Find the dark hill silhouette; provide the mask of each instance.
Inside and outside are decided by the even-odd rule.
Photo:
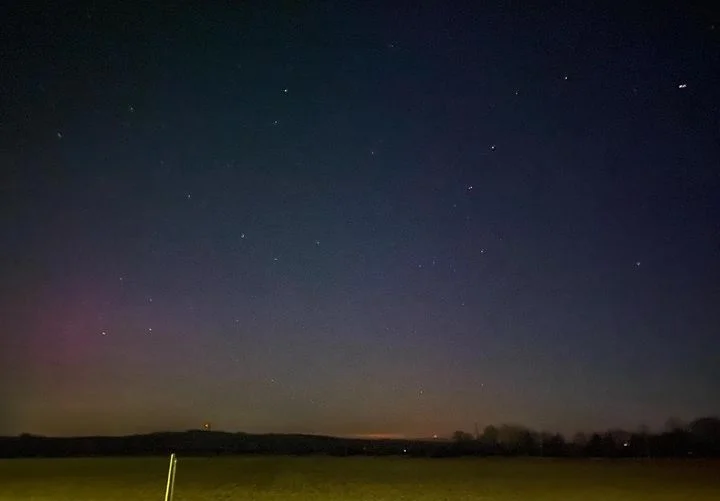
[[[562,457],[720,457],[720,418],[706,417],[694,421],[686,426],[676,425],[662,433],[652,434],[645,430],[633,433],[616,430],[584,436],[579,434],[573,442],[566,442],[562,435],[536,432],[520,426],[488,426],[482,435],[476,436],[460,431],[454,432],[452,441],[432,439],[419,440],[346,438],[316,435],[290,434],[256,434],[195,430],[183,432],[163,432],[115,437],[101,436],[69,437],[47,437],[25,434],[14,437],[0,437],[0,458],[23,457],[131,456],[164,455],[174,452],[183,455],[279,454],[294,455],[320,454],[341,456],[360,455],[394,455],[436,457],[468,455],[520,455]]]

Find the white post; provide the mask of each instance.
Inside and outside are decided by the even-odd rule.
[[[170,460],[165,496],[164,501],[172,501],[174,490],[175,476],[177,459],[175,453],[171,453]]]

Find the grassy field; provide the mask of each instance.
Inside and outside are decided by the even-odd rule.
[[[211,458],[180,458],[178,462],[175,501],[225,500],[316,500],[320,501],[391,500],[475,500],[496,501],[524,500],[643,501],[675,500],[720,501],[720,462],[629,461],[586,461],[502,459],[311,458],[267,457]],[[0,460],[0,501],[68,501],[124,501],[163,500],[168,460],[161,458],[124,459],[34,459]]]

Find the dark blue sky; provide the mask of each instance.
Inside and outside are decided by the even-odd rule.
[[[113,434],[197,427],[206,420],[225,430],[424,436],[508,421],[567,433],[594,428],[660,426],[670,416],[686,419],[720,412],[720,30],[716,13],[686,5],[639,8],[632,2],[569,2],[532,7],[502,2],[491,5],[455,2],[411,7],[386,2],[284,4],[169,8],[95,5],[4,11],[0,53],[0,371],[0,433]]]

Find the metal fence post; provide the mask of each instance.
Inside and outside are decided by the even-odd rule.
[[[174,492],[174,488],[176,468],[177,459],[175,453],[172,453],[170,457],[170,461],[167,480],[166,491],[164,501],[172,501],[173,496]]]

